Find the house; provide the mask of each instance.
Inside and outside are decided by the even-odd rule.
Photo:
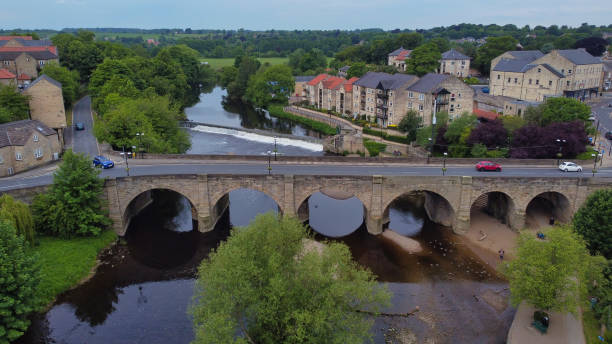
[[[29,101],[30,115],[31,119],[38,121],[57,131],[62,148],[63,146],[63,136],[64,130],[67,126],[62,90],[62,84],[46,75],[42,75],[31,83],[24,89],[23,94],[30,97]]]
[[[53,160],[57,160],[61,151],[61,147],[58,133],[39,121],[33,120],[23,120],[0,124],[0,177],[15,174],[38,166]]]
[[[403,74],[391,74],[376,72],[369,72],[353,83],[353,106],[352,110],[355,115],[364,115],[371,119],[375,119],[379,125],[386,126],[394,124],[398,124],[405,115],[407,111],[407,88],[419,80],[418,76]]]
[[[307,83],[307,91],[309,103],[320,109],[330,110],[342,113],[350,113],[352,110],[352,84],[359,78],[351,78],[349,81],[341,77],[333,76],[326,74],[320,74]]]
[[[388,65],[390,66],[394,66],[400,71],[406,71],[406,60],[409,59],[412,50],[408,50],[403,48],[404,47],[400,47],[400,48],[388,54]]]
[[[448,74],[463,78],[470,75],[470,58],[467,56],[453,49],[452,49],[443,53],[440,62],[440,67],[439,72],[443,74]]]
[[[0,69],[0,85],[17,85],[17,76],[6,69]]]
[[[340,68],[338,72],[338,76],[346,78],[347,77],[347,73],[350,68],[350,66],[344,66]]]
[[[507,52],[493,59],[491,63],[490,82],[490,93],[495,96],[499,95],[524,100],[542,102],[548,97],[560,96],[576,98],[583,100],[597,95],[598,90],[602,87],[603,71],[603,63],[583,49],[573,49],[569,50],[554,50],[545,55],[538,51],[517,51]]]
[[[423,119],[423,125],[431,125],[433,112],[448,112],[451,120],[465,112],[472,113],[474,101],[474,89],[455,76],[446,74],[429,73],[407,88],[408,95],[407,106],[407,110],[412,110],[417,112]]]
[[[314,79],[314,76],[297,76],[295,77],[294,78],[295,82],[294,93],[294,97],[302,98],[299,100],[307,100],[306,93],[306,84],[313,79]]]
[[[12,73],[17,75],[26,74],[33,77],[38,77],[40,69],[49,63],[59,63],[59,57],[55,54],[47,50],[21,51],[14,51],[11,49],[7,50],[0,47],[0,66],[8,70]]]

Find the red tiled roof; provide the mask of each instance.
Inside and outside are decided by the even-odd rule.
[[[327,75],[329,74],[320,74],[306,84],[308,85],[315,86],[315,85],[331,76]]]
[[[501,116],[500,114],[483,110],[476,108],[474,108],[474,114],[479,118],[483,118],[489,120],[494,120]]]
[[[346,81],[346,79],[339,77],[331,77],[323,81],[323,87],[327,89],[336,89]]]
[[[32,36],[0,36],[0,41],[5,41],[10,40],[16,38],[20,38],[26,40],[32,40]]]
[[[24,73],[23,72],[20,76],[19,74],[18,80],[31,80],[31,78],[28,74]]]
[[[12,73],[6,69],[0,69],[0,79],[15,79],[16,75]]]
[[[411,54],[412,50],[405,50],[401,52],[400,52],[398,56],[397,55],[396,60],[405,60]]]
[[[344,83],[344,87],[346,92],[351,92],[352,90],[352,84],[356,81],[360,79],[357,77],[352,77]]]
[[[0,47],[0,52],[23,52],[42,51],[49,51],[56,55],[57,55],[57,48],[54,46],[34,46],[30,47]]]

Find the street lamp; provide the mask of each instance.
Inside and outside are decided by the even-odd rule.
[[[594,164],[592,172],[592,176],[594,177],[594,176],[597,171],[596,172],[597,157],[602,155],[600,154],[591,154],[591,155],[594,159]]]
[[[137,149],[141,151],[141,158],[143,157],[142,152],[142,137],[146,134],[139,132],[137,134],[136,132],[136,137],[137,135],[139,142],[139,146],[138,144],[139,149]]]
[[[267,150],[268,160],[268,173],[270,176],[272,168],[271,167],[271,156],[272,152],[268,151]]]
[[[448,153],[446,152],[443,153],[444,157],[443,160],[443,164],[442,173],[444,177],[446,170],[446,160]]]
[[[566,141],[565,139],[556,139],[556,141],[559,146],[559,150],[557,154],[557,165],[558,167],[560,163],[560,159],[562,156],[562,148],[564,143],[565,145]]]
[[[427,139],[428,140],[430,148],[427,157],[427,164],[431,163],[430,162],[430,157],[432,156],[433,148],[433,141],[431,137]]]
[[[274,136],[274,153],[275,161],[277,161],[277,136]]]
[[[119,154],[123,155],[126,165],[126,171],[128,177],[129,175],[129,166],[126,152],[125,151],[125,146],[123,146],[123,151]]]

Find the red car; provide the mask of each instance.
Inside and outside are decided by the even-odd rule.
[[[492,171],[501,172],[502,168],[499,164],[493,162],[487,161],[481,161],[476,164],[476,170],[481,171]]]

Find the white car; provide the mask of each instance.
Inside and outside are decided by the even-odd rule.
[[[582,172],[582,167],[572,162],[564,162],[559,165],[559,169],[562,171],[567,172]]]

